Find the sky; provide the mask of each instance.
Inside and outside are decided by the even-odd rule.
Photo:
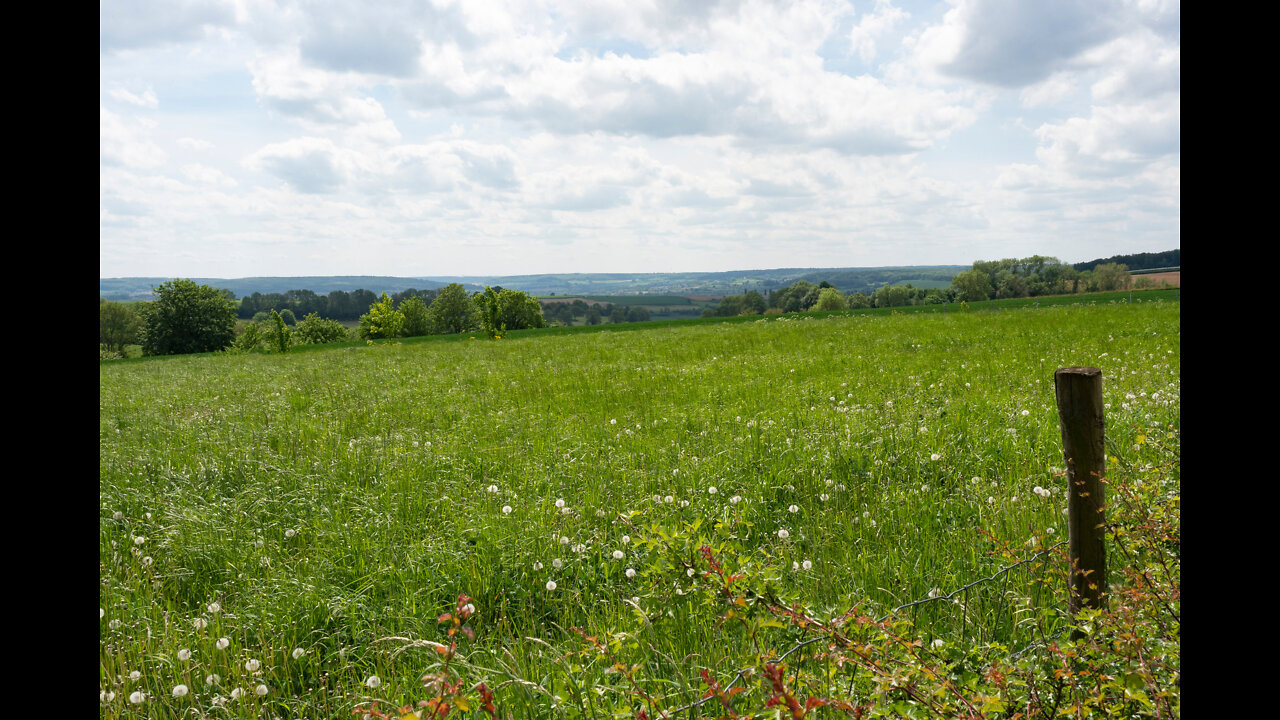
[[[1069,262],[1180,247],[1180,9],[1177,0],[947,0],[777,0],[411,0],[101,0],[100,5],[100,277],[413,276],[689,271],[952,264],[1041,254]]]

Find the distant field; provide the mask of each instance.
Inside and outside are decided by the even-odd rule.
[[[1148,278],[1158,287],[1164,284],[1174,287],[1180,287],[1180,271],[1166,272],[1135,275],[1133,279],[1142,278]]]
[[[985,576],[1002,564],[984,530],[1022,548],[1065,534],[1063,463],[1051,382],[1054,367],[1093,364],[1103,369],[1109,451],[1127,465],[1162,464],[1155,439],[1176,452],[1180,410],[1180,311],[1178,302],[1093,302],[1001,311],[800,315],[516,332],[499,341],[453,336],[323,348],[283,355],[210,355],[100,364],[100,684],[122,714],[130,692],[146,691],[149,717],[185,717],[183,708],[212,709],[240,689],[236,716],[349,717],[356,703],[380,696],[391,706],[422,699],[422,675],[439,657],[426,645],[393,655],[402,638],[448,642],[438,618],[463,593],[473,599],[476,639],[464,648],[477,667],[503,668],[536,687],[554,674],[579,641],[571,627],[606,639],[623,632],[617,652],[669,674],[670,708],[705,668],[728,681],[724,658],[750,651],[752,640],[687,594],[702,581],[662,550],[673,536],[737,547],[778,593],[837,610],[856,602],[877,611]],[[1011,585],[990,584],[965,595],[965,604],[920,613],[916,621],[949,642],[965,633],[1018,646],[1037,632],[1016,622],[1028,602],[1050,613],[1059,594],[1008,595]],[[528,693],[507,682],[500,700],[522,717],[562,717],[559,685]],[[625,682],[604,665],[573,659],[575,683]],[[181,706],[168,701],[178,683],[191,689]]]

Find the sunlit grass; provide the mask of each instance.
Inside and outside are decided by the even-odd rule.
[[[214,356],[100,366],[101,691],[115,693],[108,713],[197,718],[217,705],[306,717],[347,716],[353,704],[372,695],[367,678],[381,677],[380,697],[406,701],[433,654],[425,647],[392,657],[386,636],[441,640],[437,619],[462,593],[475,599],[476,646],[535,684],[556,661],[555,653],[523,638],[562,642],[571,626],[605,632],[635,613],[632,599],[650,615],[653,652],[713,665],[731,638],[684,619],[695,613],[677,584],[654,584],[656,558],[645,549],[655,529],[731,523],[738,542],[774,568],[778,586],[834,608],[863,600],[883,609],[960,586],[1005,564],[982,530],[1028,550],[1065,537],[1065,481],[1051,376],[1056,367],[1093,364],[1103,369],[1109,454],[1140,463],[1144,438],[1180,423],[1180,310],[1174,302],[964,313],[795,319],[458,342],[386,344],[285,355]],[[1015,603],[998,584],[973,591],[964,611],[932,607],[916,619],[939,629],[1016,640]]]

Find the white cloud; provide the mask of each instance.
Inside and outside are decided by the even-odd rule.
[[[139,168],[155,168],[165,164],[167,157],[165,152],[148,137],[155,125],[153,121],[137,118],[126,118],[111,112],[104,107],[100,107],[100,161],[105,164]]]
[[[106,53],[176,43],[192,42],[203,38],[208,28],[230,25],[236,20],[233,4],[222,0],[112,0],[100,3],[100,51]]]
[[[113,98],[120,101],[141,107],[154,109],[158,107],[158,98],[152,89],[148,88],[140,94],[135,93],[120,87],[111,89],[108,94]]]
[[[859,19],[858,25],[851,30],[849,38],[851,46],[864,63],[869,63],[876,57],[876,46],[893,28],[909,19],[911,14],[892,5],[891,0],[876,0],[875,8],[873,12],[863,14]]]

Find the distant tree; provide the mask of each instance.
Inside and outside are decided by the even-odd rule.
[[[262,325],[256,322],[251,322],[246,325],[241,333],[232,343],[232,347],[241,351],[248,351],[257,349],[265,346],[266,342],[266,335],[262,329]]]
[[[154,300],[146,310],[146,325],[141,337],[144,355],[164,355],[216,351],[228,347],[235,338],[236,311],[233,303],[220,291],[207,285],[198,285],[194,281],[178,279],[164,283],[153,290]]]
[[[865,293],[860,291],[851,294],[846,298],[851,309],[871,308],[871,302],[870,297]]]
[[[1126,289],[1130,286],[1131,278],[1125,265],[1114,263],[1104,263],[1096,266],[1093,271],[1093,280],[1096,284],[1099,291],[1109,291]]]
[[[957,274],[952,281],[952,286],[956,291],[958,300],[970,302],[989,299],[993,289],[987,275],[983,272],[975,269]]]
[[[650,313],[648,309],[642,306],[636,305],[629,308],[627,312],[627,322],[642,322],[650,320]]]
[[[848,309],[848,302],[842,293],[837,289],[833,287],[828,287],[820,290],[817,301],[812,309],[827,311]]]
[[[610,314],[610,323],[616,324],[627,322],[627,311],[623,306],[615,305]]]
[[[138,344],[144,325],[143,320],[129,304],[100,300],[100,344],[106,346],[106,350],[122,353],[125,345]]]
[[[756,315],[762,314],[769,306],[763,296],[757,291],[752,290],[745,293],[742,297],[742,303],[743,311]]]
[[[602,323],[602,315],[598,306],[592,304],[587,310],[585,314],[585,321],[587,325],[597,325]]]
[[[441,289],[435,299],[430,305],[428,310],[432,331],[437,333],[450,334],[465,332],[475,329],[478,325],[478,308],[463,286],[454,282]]]
[[[359,318],[359,334],[361,338],[370,339],[395,338],[401,336],[405,320],[404,315],[394,308],[393,300],[384,291],[381,296],[381,300],[370,305],[368,312]]]
[[[537,300],[520,291],[487,287],[483,293],[477,293],[475,300],[480,312],[481,327],[492,337],[500,335],[510,331],[529,328],[541,328],[546,326],[541,307]]]
[[[309,314],[297,324],[295,331],[300,344],[322,344],[347,340],[351,337],[349,332],[339,321],[323,318],[314,312]]]
[[[293,310],[286,308],[282,308],[278,313],[285,323],[289,325],[297,325],[297,320]]]
[[[431,321],[428,307],[420,295],[412,295],[399,305],[399,311],[404,317],[403,336],[408,337],[415,337],[429,334],[431,329]]]

